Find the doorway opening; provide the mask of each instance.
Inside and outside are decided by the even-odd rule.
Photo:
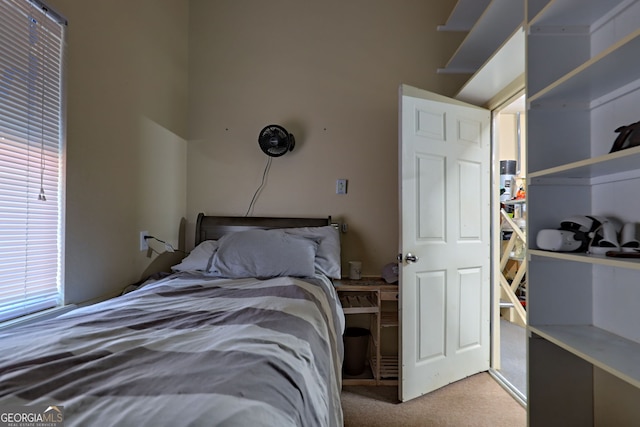
[[[494,162],[492,212],[493,267],[493,307],[492,354],[491,373],[525,406],[527,398],[526,318],[527,267],[526,216],[527,208],[526,185],[526,113],[524,92],[520,92],[493,111],[493,156]]]

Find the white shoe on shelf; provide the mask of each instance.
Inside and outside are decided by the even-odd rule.
[[[620,234],[621,251],[626,252],[636,252],[640,247],[640,241],[637,240],[636,227],[636,223],[625,223]]]
[[[595,255],[604,255],[609,251],[620,251],[620,246],[617,234],[616,225],[609,221],[602,223],[598,229],[596,229],[589,245],[588,253]]]

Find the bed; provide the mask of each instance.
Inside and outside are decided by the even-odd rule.
[[[197,218],[195,248],[167,277],[147,281],[139,288],[111,300],[78,309],[49,320],[11,328],[0,332],[0,408],[16,405],[61,405],[66,426],[161,426],[342,426],[340,398],[344,316],[331,281],[339,272],[339,235],[328,218],[270,218],[218,217],[201,214]]]

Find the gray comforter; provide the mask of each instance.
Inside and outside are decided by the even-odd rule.
[[[0,407],[10,405],[60,405],[64,407],[65,425],[109,426],[342,426],[342,413],[340,402],[343,316],[332,285],[325,277],[303,280],[284,277],[267,280],[246,279],[224,280],[182,274],[164,279],[112,300],[75,310],[55,319],[2,331],[0,338]]]

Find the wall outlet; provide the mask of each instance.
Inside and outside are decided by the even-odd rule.
[[[347,192],[347,179],[338,179],[336,183],[336,194],[346,194]]]
[[[145,251],[149,248],[147,240],[144,237],[149,235],[148,231],[140,231],[139,243],[140,251]]]

